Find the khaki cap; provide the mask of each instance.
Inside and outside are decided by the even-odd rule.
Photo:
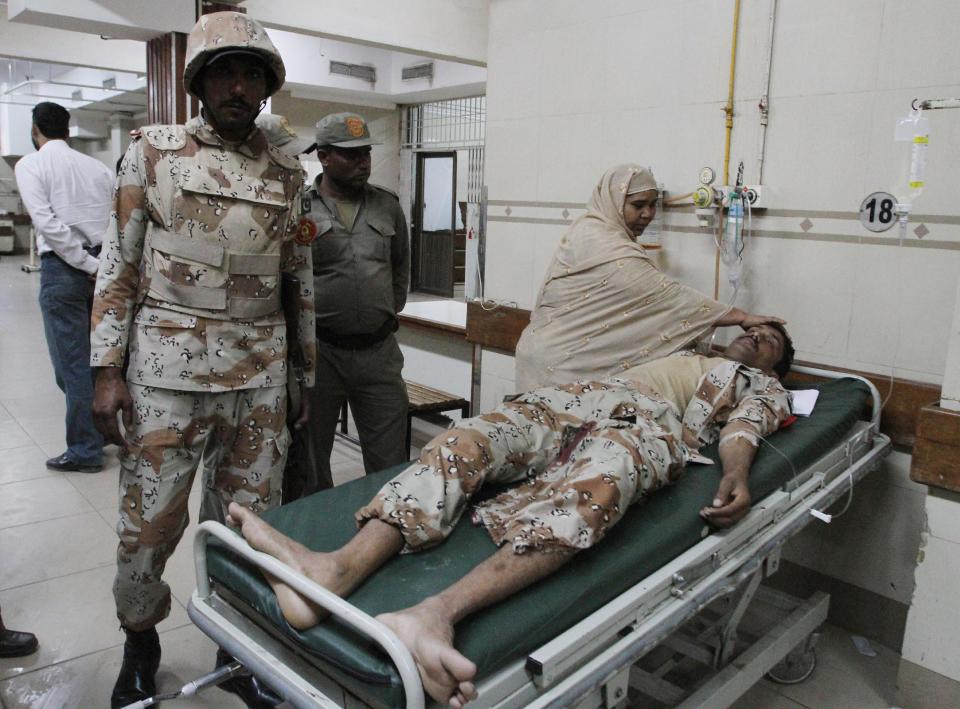
[[[329,146],[348,148],[377,145],[381,144],[371,138],[368,126],[363,117],[355,113],[347,112],[327,115],[316,124],[316,143],[318,147]]]
[[[291,128],[285,116],[269,113],[261,113],[255,120],[256,126],[263,131],[269,143],[287,155],[293,157],[300,155],[314,144],[312,139],[300,136]]]

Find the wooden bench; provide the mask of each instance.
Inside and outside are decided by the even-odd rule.
[[[406,448],[408,455],[411,447],[412,427],[412,417],[436,413],[440,413],[459,409],[464,419],[470,415],[470,402],[456,395],[418,383],[404,380],[409,401],[406,432]],[[342,407],[339,421],[340,427],[337,435],[359,445],[359,440],[349,434],[348,423],[347,402],[345,401]]]

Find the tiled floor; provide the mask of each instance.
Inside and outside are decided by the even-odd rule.
[[[97,474],[59,474],[45,470],[44,459],[63,452],[63,398],[55,384],[46,349],[36,299],[40,275],[20,273],[21,258],[0,258],[0,540],[0,605],[7,626],[35,632],[40,640],[40,651],[26,659],[0,660],[0,708],[105,707],[120,664],[123,636],[116,623],[111,587],[114,570],[117,460],[111,452],[106,470]],[[885,709],[895,704],[894,683],[898,658],[892,651],[877,646],[878,657],[870,658],[859,655],[845,632],[828,626],[819,647],[819,666],[809,682],[784,688],[762,680],[736,707]],[[181,544],[164,574],[174,593],[173,612],[159,627],[164,653],[159,678],[160,689],[169,691],[213,668],[214,645],[189,623],[184,607],[195,585],[189,544]],[[357,449],[338,441],[333,468],[338,483],[359,475],[363,469]],[[171,703],[170,707],[241,707],[239,700],[213,688],[195,699]],[[199,502],[196,493],[191,498],[191,514],[195,521]]]

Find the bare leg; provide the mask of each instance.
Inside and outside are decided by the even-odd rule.
[[[295,570],[337,595],[344,597],[384,563],[402,550],[403,537],[396,528],[377,519],[369,520],[348,543],[336,551],[327,553],[313,551],[284,535],[259,518],[255,513],[235,503],[231,503],[228,510],[230,521],[240,527],[242,535],[253,548],[275,557]],[[311,627],[326,615],[324,611],[269,574],[264,574],[277,596],[282,613],[291,626],[299,630]]]
[[[573,552],[564,551],[547,553],[532,551],[517,555],[509,545],[503,547],[452,586],[412,607],[395,613],[382,614],[377,618],[394,631],[416,659],[425,690],[437,701],[445,701],[458,708],[477,696],[473,681],[476,671],[475,664],[456,650],[453,644],[454,624],[483,608],[502,600],[554,572],[572,558]]]

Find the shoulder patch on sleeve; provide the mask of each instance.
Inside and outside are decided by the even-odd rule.
[[[398,201],[400,199],[398,194],[392,190],[383,186],[371,183],[368,183],[370,187],[374,188],[378,191],[385,193],[389,195]]]
[[[158,150],[165,151],[182,149],[186,144],[186,131],[184,126],[180,125],[152,125],[141,128],[141,135],[151,146]]]
[[[275,163],[287,169],[302,169],[302,166],[298,158],[289,156],[273,146],[268,144],[267,148],[268,154]]]

